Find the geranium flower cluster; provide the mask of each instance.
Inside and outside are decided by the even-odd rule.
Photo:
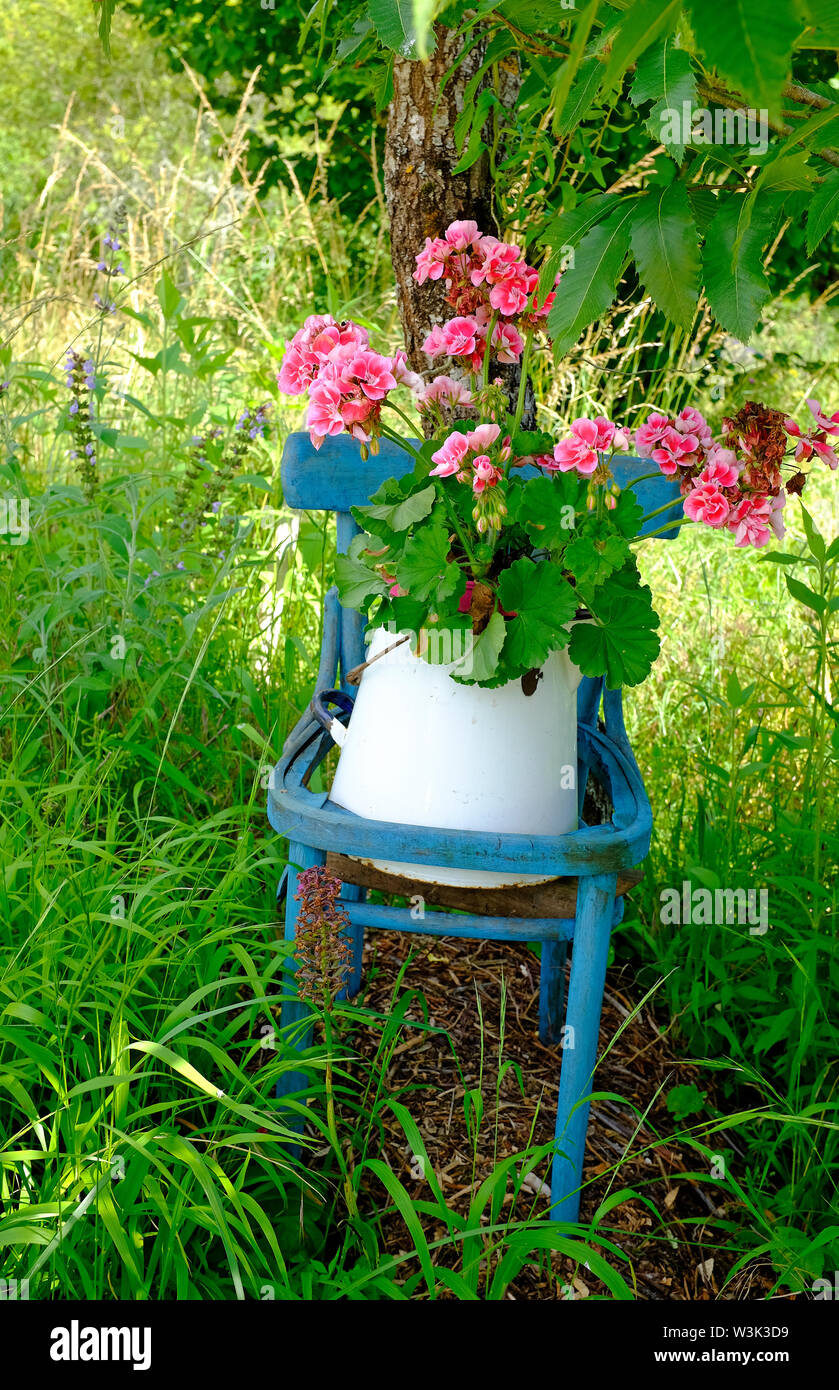
[[[430,476],[446,477],[455,476],[459,482],[469,485],[475,497],[475,503],[472,515],[479,533],[500,529],[502,519],[507,513],[504,487],[500,485],[504,477],[504,466],[511,458],[511,441],[508,435],[499,444],[500,426],[495,423],[483,423],[467,433],[452,432],[431,458],[436,465],[431,471]]]
[[[442,355],[466,359],[471,371],[478,372],[484,361],[488,346],[499,363],[517,363],[524,349],[523,332],[542,327],[556,295],[553,289],[540,304],[537,299],[539,272],[525,261],[518,245],[482,234],[473,220],[453,221],[442,237],[426,238],[425,248],[417,255],[414,279],[419,283],[444,280],[447,302],[455,311],[455,316],[443,325],[435,325],[423,343],[423,349],[431,361]]]
[[[716,440],[701,411],[688,407],[674,417],[658,413],[651,414],[634,432],[618,427],[604,417],[577,419],[571,422],[569,435],[555,447],[553,456],[541,456],[535,461],[547,469],[575,470],[583,476],[592,476],[599,466],[606,472],[609,466],[601,462],[602,454],[632,448],[639,457],[651,459],[665,476],[677,475],[687,518],[719,529],[726,528],[734,535],[736,546],[764,546],[773,534],[781,539],[785,531],[783,511],[788,493],[800,493],[807,476],[799,471],[785,482],[781,467],[791,456],[797,463],[818,456],[835,470],[838,459],[830,437],[839,435],[839,411],[828,417],[816,400],[807,401],[815,426],[803,431],[789,415],[750,401],[734,416],[723,420],[723,436]]]
[[[379,435],[382,404],[389,392],[402,383],[416,390],[422,387],[422,380],[407,368],[406,354],[400,351],[391,357],[370,350],[367,330],[351,321],[339,323],[329,315],[312,315],[288,343],[278,379],[279,390],[289,395],[308,394],[307,426],[314,448],[320,448],[325,438],[345,431],[365,445]]]
[[[572,422],[569,435],[555,446],[552,454],[538,455],[535,461],[548,471],[576,471],[583,476],[591,476],[598,467],[601,454],[606,452],[625,451],[630,447],[630,433],[604,416],[598,416],[593,419],[581,416]]]

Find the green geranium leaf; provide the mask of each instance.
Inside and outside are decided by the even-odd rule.
[[[377,611],[376,618],[377,624],[385,625],[392,623],[394,632],[406,632],[419,633],[426,622],[429,606],[427,602],[418,601],[410,596],[403,596],[386,600]]]
[[[635,537],[639,532],[644,513],[644,509],[637,500],[634,490],[630,487],[622,490],[618,495],[615,508],[609,512],[609,522],[617,528],[623,536],[630,538]]]
[[[496,611],[492,615],[483,631],[470,644],[464,657],[451,671],[453,678],[463,684],[473,684],[490,680],[497,672],[500,656],[507,634],[507,624],[500,612]]]
[[[555,441],[552,435],[543,431],[534,431],[522,430],[513,435],[511,442],[512,454],[517,458],[538,454],[547,454],[552,453]]]
[[[656,631],[660,621],[652,606],[652,596],[649,587],[642,585],[634,560],[615,573],[591,593],[583,594],[593,615],[593,622],[577,623],[572,630],[569,651],[570,656],[586,676],[605,675],[607,688],[612,689],[640,684],[649,673],[661,647]]]
[[[585,531],[570,542],[563,553],[562,565],[571,572],[579,584],[596,586],[600,584],[611,574],[622,567],[630,556],[629,544],[621,534],[604,532],[603,528],[595,520],[586,524]]]
[[[534,545],[552,550],[563,549],[573,534],[576,524],[576,509],[581,503],[585,485],[575,473],[557,473],[552,477],[533,478],[520,488],[515,503],[515,520],[524,528]]]
[[[507,636],[503,651],[505,664],[508,668],[523,672],[542,665],[552,650],[564,647],[569,640],[565,626],[573,617],[577,607],[577,595],[556,565],[549,561],[535,562],[523,556],[502,573],[499,585],[499,598],[504,609],[517,615],[507,623]]]
[[[364,609],[372,598],[387,594],[387,586],[380,576],[364,558],[368,537],[361,535],[353,538],[347,553],[336,556],[334,573],[341,604],[346,607],[359,610]]]
[[[453,594],[460,581],[461,573],[459,567],[448,560],[451,545],[449,532],[446,526],[439,521],[422,529],[420,533],[409,540],[396,569],[397,581],[417,601],[429,600],[434,594],[442,600]]]
[[[376,530],[376,534],[382,534],[376,527],[376,523],[381,523],[390,530],[400,532],[428,516],[432,509],[436,498],[436,490],[433,483],[421,490],[399,500],[390,499],[372,504],[366,507],[353,509],[353,514],[361,524]]]

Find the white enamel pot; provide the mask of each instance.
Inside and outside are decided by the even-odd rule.
[[[562,834],[578,826],[576,691],[582,675],[563,650],[550,654],[536,682],[516,680],[494,690],[460,683],[449,673],[465,669],[469,657],[433,665],[414,653],[412,639],[395,646],[401,636],[380,627],[373,631],[367,660],[394,646],[364,670],[347,728],[334,718],[328,728],[342,748],[330,795],[332,802],[360,816],[390,822],[492,833]],[[491,887],[547,881],[547,876],[488,872],[375,860],[374,867],[418,880],[462,886]]]

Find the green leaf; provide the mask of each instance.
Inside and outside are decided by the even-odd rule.
[[[586,533],[576,537],[569,543],[562,556],[563,567],[571,572],[580,584],[597,586],[625,564],[631,553],[627,540],[619,534],[603,535],[601,525],[595,520]]]
[[[600,89],[603,72],[603,66],[598,57],[590,56],[581,63],[570,86],[561,109],[557,110],[552,131],[561,140],[574,131],[590,110]]]
[[[395,502],[374,503],[366,507],[353,508],[353,514],[362,525],[366,525],[368,520],[382,522],[390,531],[400,532],[428,516],[432,509],[436,498],[436,490],[433,483],[420,491]]]
[[[500,612],[496,611],[491,616],[485,628],[473,641],[470,648],[460,662],[451,669],[451,676],[461,684],[474,684],[489,681],[496,673],[500,656],[507,634],[507,624]]]
[[[608,519],[620,532],[624,537],[634,537],[639,533],[644,513],[644,507],[638,502],[634,489],[626,486],[618,495],[615,508],[609,512]]]
[[[490,88],[484,88],[479,93],[473,109],[474,112],[467,146],[456,166],[451,172],[456,175],[464,172],[477,162],[486,147],[482,138],[483,130],[492,107],[500,104],[498,98]]]
[[[659,36],[664,31],[669,33],[675,23],[680,7],[681,0],[633,0],[623,14],[619,27],[611,32],[608,60],[603,83],[604,92],[621,81],[626,70]]]
[[[834,227],[839,217],[839,168],[829,172],[822,183],[817,189],[810,203],[807,216],[807,254],[811,255],[830,229]]]
[[[434,18],[439,7],[437,0],[413,0],[412,7],[412,19],[413,31],[416,37],[416,45],[419,58],[424,61],[434,50],[436,43],[433,27]]]
[[[553,436],[546,431],[528,430],[520,430],[512,437],[511,446],[513,456],[517,458],[552,452],[555,442]]]
[[[334,573],[341,604],[352,609],[363,609],[372,597],[386,595],[387,587],[379,574],[372,569],[362,558],[366,543],[365,536],[356,536],[351,543],[348,553],[336,555]]]
[[[637,685],[647,677],[660,650],[660,644],[656,631],[659,620],[653,608],[650,589],[642,584],[634,562],[612,575],[586,599],[595,621],[576,623],[572,629],[568,655],[587,676],[605,675],[608,689]]]
[[[638,59],[636,74],[630,93],[631,102],[637,106],[650,101],[654,103],[646,122],[647,127],[656,139],[660,140],[678,163],[682,163],[690,132],[683,120],[685,102],[692,110],[697,100],[697,84],[689,54],[676,46],[675,41],[668,36],[659,44],[649,48]],[[666,139],[667,129],[676,138]]]
[[[105,57],[111,59],[110,38],[113,18],[116,8],[116,0],[99,0],[99,17],[98,32]],[[94,13],[97,8],[94,4]]]
[[[826,544],[809,511],[801,504],[800,508],[804,529],[810,551],[817,561],[824,562],[826,557]]]
[[[421,56],[414,18],[415,0],[368,0],[368,13],[383,46],[392,50],[402,58],[414,60]]]
[[[458,566],[448,560],[451,544],[448,529],[441,522],[423,528],[409,540],[396,568],[397,581],[416,601],[426,601],[434,594],[442,599],[451,595],[458,584],[461,572]]]
[[[796,0],[739,0],[723,4],[718,0],[685,0],[685,10],[698,45],[708,63],[759,108],[768,108],[770,114],[777,114],[780,108],[782,88],[789,75],[791,55],[795,41],[802,29]]]
[[[667,1108],[678,1120],[703,1110],[707,1093],[700,1090],[693,1082],[673,1087],[668,1091],[666,1100]]]
[[[598,194],[585,200],[572,209],[561,213],[550,223],[541,239],[541,243],[550,249],[541,268],[538,295],[541,300],[552,289],[555,277],[569,253],[596,224],[604,220],[622,202],[618,194]]]
[[[755,191],[802,191],[810,188],[816,175],[816,169],[808,163],[809,153],[805,150],[788,153],[781,153],[763,166],[755,184]]]
[[[518,524],[522,526],[535,546],[550,550],[563,549],[572,537],[576,524],[576,507],[582,500],[585,485],[574,472],[530,479],[518,492],[512,512]]]
[[[631,205],[623,203],[605,222],[593,227],[582,239],[575,253],[573,266],[566,271],[558,287],[556,297],[548,318],[548,330],[553,340],[555,354],[560,357],[574,345],[586,327],[608,310],[611,305],[628,256]]]
[[[704,248],[705,290],[711,309],[722,327],[743,341],[747,341],[759,320],[762,307],[770,297],[770,287],[763,270],[762,251],[773,225],[765,216],[754,216],[758,204],[752,195],[735,195],[724,199],[709,229]]]
[[[558,123],[565,113],[567,100],[575,77],[583,62],[586,47],[599,6],[599,0],[589,0],[589,4],[576,16],[567,59],[558,70],[553,90],[555,134],[558,134]]]
[[[661,189],[656,188],[640,200],[633,209],[631,224],[631,245],[642,284],[668,319],[687,331],[693,322],[700,286],[700,256],[698,238],[691,212],[685,185],[679,181]]]
[[[839,3],[835,0],[803,0],[803,8],[809,27],[799,44],[803,48],[810,48],[839,50]]]
[[[169,321],[175,317],[182,302],[182,297],[167,271],[164,270],[155,290],[159,302],[165,319]]]
[[[799,581],[788,574],[784,576],[790,595],[803,605],[820,616],[824,613],[827,605],[824,597],[816,593]]]
[[[523,556],[501,574],[499,586],[499,598],[504,609],[517,615],[507,622],[507,635],[503,650],[505,664],[510,668],[523,672],[542,665],[552,650],[566,646],[568,641],[566,626],[573,618],[578,602],[575,591],[563,576],[558,566],[549,561],[535,562]]]

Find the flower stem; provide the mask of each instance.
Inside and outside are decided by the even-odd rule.
[[[534,334],[532,330],[526,334],[524,350],[521,361],[521,371],[516,408],[514,423],[514,433],[518,431],[523,415],[529,363]]]
[[[649,532],[644,535],[638,535],[631,539],[629,543],[634,544],[646,540],[670,530],[675,527],[679,527],[692,521],[688,516],[682,516],[671,521],[651,532]]]
[[[323,1012],[326,1054],[325,1065],[325,1083],[327,1110],[327,1127],[331,1142],[344,1176],[344,1192],[350,1217],[355,1220],[358,1216],[356,1195],[353,1189],[348,1167],[341,1148],[337,1128],[334,1094],[334,1082],[332,1058],[333,1050],[332,1019],[331,1013],[332,1001],[326,989],[324,993]]]
[[[421,456],[418,451],[398,434],[383,425],[381,429],[381,434],[388,439],[410,454],[415,460],[420,461]]]
[[[490,320],[487,331],[486,346],[482,374],[482,386],[484,389],[488,385],[490,368],[492,353],[492,340],[495,327],[499,316],[497,311],[494,311]]]

